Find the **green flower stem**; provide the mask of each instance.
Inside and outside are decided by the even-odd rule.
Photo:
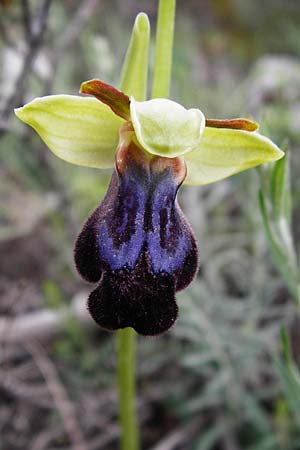
[[[154,67],[152,91],[152,98],[168,98],[169,96],[172,64],[173,42],[174,28],[175,20],[176,0],[160,0],[159,6],[156,37],[155,60]]]
[[[135,365],[136,341],[136,332],[130,327],[117,331],[117,379],[119,402],[119,417],[121,438],[120,445],[120,450],[139,450],[140,446],[139,444],[138,421],[137,421],[135,400],[136,396]],[[147,88],[148,62],[148,54],[150,31],[150,26],[148,18],[145,13],[140,13],[136,18],[128,49],[126,55],[119,86],[128,96],[132,95],[139,100],[145,100]]]
[[[121,450],[139,450],[139,442],[137,420],[135,406],[135,336],[135,331],[131,328],[126,328],[118,331],[117,336],[117,378],[119,393],[119,410],[121,429]]]
[[[119,394],[119,412],[121,431],[121,450],[139,450],[139,441],[135,403],[135,332],[131,327],[117,331],[117,379]],[[122,73],[120,87],[129,95],[134,95],[138,100],[142,100],[146,97],[148,44],[149,38],[149,26],[148,19],[143,13],[137,17]],[[170,84],[175,10],[175,0],[160,0],[158,16],[157,36],[154,77],[152,93],[153,97],[168,97]]]

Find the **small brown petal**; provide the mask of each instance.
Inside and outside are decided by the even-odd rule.
[[[128,96],[114,87],[100,80],[95,79],[81,83],[80,92],[81,93],[92,95],[102,102],[109,106],[115,114],[125,119],[126,120],[130,120],[130,100]]]
[[[237,118],[233,119],[224,120],[216,119],[206,119],[206,123],[204,124],[208,127],[218,128],[222,128],[237,129],[252,132],[252,131],[256,131],[259,127],[259,125],[255,122],[248,119],[242,118]]]

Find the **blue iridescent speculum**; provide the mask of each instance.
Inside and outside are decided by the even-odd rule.
[[[77,240],[75,247],[75,260],[78,271],[87,281],[98,282],[96,289],[89,295],[88,307],[92,316],[99,325],[109,330],[132,326],[138,333],[146,335],[156,335],[164,332],[172,326],[177,318],[178,308],[175,299],[175,293],[184,288],[191,282],[197,270],[198,258],[195,237],[176,200],[177,192],[186,175],[186,166],[183,158],[166,158],[147,154],[137,144],[131,123],[127,122],[120,130],[120,143],[116,153],[116,162],[110,185],[103,201],[86,222]]]

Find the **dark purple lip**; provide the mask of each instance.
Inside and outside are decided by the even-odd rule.
[[[178,189],[184,180],[186,173],[185,164],[182,158],[171,159],[156,157],[149,159],[132,143],[125,147],[120,148],[116,157],[116,168],[106,195],[103,201],[86,222],[76,242],[75,249],[75,262],[78,271],[83,278],[90,282],[99,283],[88,299],[88,308],[95,321],[105,329],[114,330],[119,328],[132,327],[139,333],[145,335],[156,335],[166,331],[175,323],[178,313],[174,293],[184,288],[191,282],[197,270],[198,262],[197,244],[191,228],[178,205],[176,198]]]

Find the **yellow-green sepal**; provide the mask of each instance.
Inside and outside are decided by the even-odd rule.
[[[16,116],[35,130],[54,154],[65,161],[78,165],[99,168],[110,168],[114,166],[114,156],[118,141],[118,131],[124,120],[114,114],[109,107],[94,98],[88,98],[66,95],[52,95],[35,99],[24,106],[15,110]]]
[[[259,165],[263,163],[277,160],[283,157],[284,153],[269,139],[257,133],[230,129],[205,127],[199,146],[191,152],[188,153],[184,156],[187,164],[187,177],[184,183],[195,185],[202,185],[211,183],[225,178],[252,167]]]
[[[185,153],[190,152],[199,146],[201,138],[205,125],[205,118],[202,112],[197,109],[186,109],[179,104],[171,100],[158,98],[143,102],[136,101],[131,96],[130,107],[131,118],[137,139],[142,148],[151,154],[171,158],[184,155]]]

